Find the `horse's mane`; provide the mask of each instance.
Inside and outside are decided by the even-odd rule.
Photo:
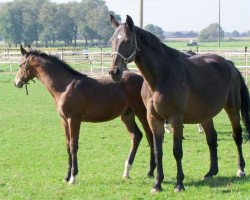
[[[49,62],[53,62],[56,65],[61,66],[61,67],[75,75],[80,76],[88,76],[86,75],[85,75],[79,72],[68,65],[67,63],[60,59],[58,55],[47,54],[44,52],[37,50],[33,50],[33,49],[29,51],[27,55],[28,56],[32,55],[44,58],[45,60]]]
[[[181,52],[177,50],[166,45],[160,41],[160,39],[153,34],[148,31],[145,30],[138,27],[135,27],[135,29],[137,37],[140,37],[137,39],[141,39],[143,42],[145,44],[150,47],[156,51],[160,52],[158,53],[163,53],[168,55],[171,56],[179,56]]]

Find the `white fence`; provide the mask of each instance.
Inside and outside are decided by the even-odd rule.
[[[60,50],[56,52],[54,51],[43,51],[46,53],[56,55],[68,63],[73,65],[75,69],[76,69],[87,74],[94,75],[100,75],[107,74],[107,70],[111,62],[111,52],[96,52],[72,51],[60,51]],[[240,70],[244,76],[246,81],[248,77],[248,73],[250,73],[250,53],[246,52],[208,52],[211,53],[215,53],[220,55],[228,59],[233,61]],[[0,72],[12,72],[17,70],[20,62],[21,58],[20,50],[16,51],[2,50],[4,51],[0,51]],[[130,69],[137,71],[137,70],[134,64],[131,64]],[[199,52],[199,54],[208,53],[206,52]]]

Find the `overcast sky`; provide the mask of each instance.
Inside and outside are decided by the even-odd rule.
[[[144,25],[151,23],[157,25],[161,27],[166,31],[191,31],[189,30],[199,31],[206,27],[212,23],[218,22],[218,4],[219,0],[144,0]],[[250,30],[250,0],[221,0],[221,25],[224,30],[228,32],[232,31],[237,30],[241,32],[245,31]],[[139,0],[106,0],[107,5],[110,9],[116,13],[121,15],[123,22],[125,20],[126,14],[130,15],[133,19],[136,25],[140,24],[139,23]],[[71,0],[51,0],[58,3],[67,2]],[[9,0],[0,0],[0,2],[5,2]],[[79,2],[82,0],[75,0]],[[85,0],[90,1],[92,0]]]

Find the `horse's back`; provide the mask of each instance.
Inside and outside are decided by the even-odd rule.
[[[233,64],[233,63],[220,56],[212,54],[207,54],[203,55],[196,55],[187,59],[191,62],[186,66],[187,90],[187,102],[185,111],[184,118],[187,118],[187,121],[195,121],[195,118],[202,118],[203,115],[205,119],[206,118],[213,117],[225,107],[230,96],[234,95],[235,90],[239,89],[239,84],[238,78],[239,76],[237,68]]]
[[[115,118],[119,116],[132,104],[131,101],[137,101],[141,99],[140,92],[143,80],[141,76],[135,74],[129,73],[125,73],[122,80],[118,82],[113,81],[110,77],[102,76],[104,77],[93,78],[89,77],[73,81],[68,87],[60,102],[60,108],[61,112],[65,115],[68,113],[76,115],[82,119],[82,121],[99,122],[104,121],[108,121]]]

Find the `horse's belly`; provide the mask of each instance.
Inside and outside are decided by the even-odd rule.
[[[224,107],[226,103],[226,99],[221,98],[220,100],[213,102],[204,101],[204,102],[196,102],[191,104],[187,104],[187,106],[183,114],[183,119],[184,123],[198,123],[211,119],[219,113]]]

